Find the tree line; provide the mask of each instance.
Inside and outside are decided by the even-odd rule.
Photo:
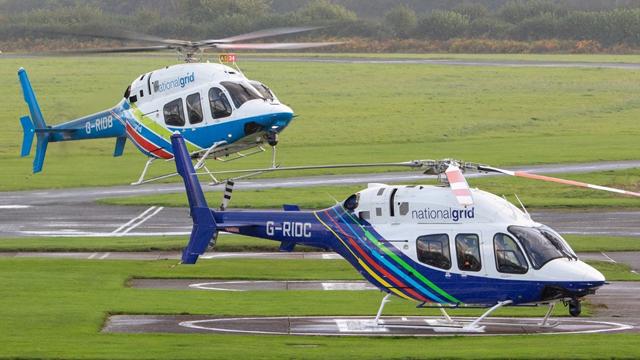
[[[544,40],[592,41],[604,47],[622,45],[635,48],[640,47],[640,2],[631,0],[622,1],[588,0],[573,1],[529,0],[434,1],[344,0],[150,0],[0,0],[0,41],[7,45],[12,39],[40,39],[59,36],[65,32],[102,33],[118,30],[136,31],[160,36],[190,39],[201,39],[226,36],[265,28],[302,25],[316,25],[325,26],[321,31],[313,33],[313,37],[370,39],[377,41],[405,40],[412,39],[427,41],[450,41],[454,39],[475,39],[530,42]],[[375,15],[370,13],[371,8],[379,9]]]

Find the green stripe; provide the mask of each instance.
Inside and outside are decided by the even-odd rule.
[[[141,110],[134,104],[131,105],[133,115],[135,119],[150,130],[170,143],[170,139],[172,132],[166,128],[156,122],[143,114]],[[197,151],[203,149],[185,139],[186,146],[188,151],[191,152]]]
[[[361,225],[348,211],[344,211],[362,230],[367,238],[372,242],[386,254],[392,258],[405,269],[409,271],[419,279],[433,290],[455,303],[460,303],[460,301],[443,290],[426,278],[418,271],[413,268],[405,262],[399,257],[378,241],[373,234],[372,234]]]

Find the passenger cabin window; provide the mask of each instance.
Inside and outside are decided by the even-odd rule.
[[[210,104],[211,112],[214,119],[222,118],[227,117],[231,115],[231,107],[229,102],[226,96],[222,90],[216,87],[212,87],[209,91],[208,95]]]
[[[451,268],[451,260],[449,244],[449,238],[447,234],[435,234],[431,235],[426,235],[418,237],[416,243],[418,260],[427,265],[447,270]]]
[[[515,274],[525,274],[528,270],[528,265],[522,252],[515,241],[508,235],[501,233],[497,233],[493,238],[496,262],[496,267],[499,272]]]
[[[458,234],[456,237],[456,249],[458,266],[460,270],[469,271],[480,271],[481,269],[480,246],[478,234]]]
[[[187,112],[190,124],[194,124],[201,123],[203,120],[201,101],[199,93],[195,93],[187,96],[186,100]]]
[[[172,101],[168,103],[164,106],[163,112],[166,125],[173,126],[184,126],[185,124],[183,104],[181,98]]]
[[[231,82],[221,82],[221,84],[227,89],[236,108],[240,108],[245,102],[256,99],[260,99],[262,98],[257,92],[254,88],[244,84]]]

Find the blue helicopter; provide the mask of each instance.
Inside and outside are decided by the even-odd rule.
[[[555,230],[532,220],[525,209],[521,210],[502,198],[479,189],[470,189],[461,171],[468,170],[497,173],[592,188],[640,197],[639,193],[521,172],[514,172],[488,166],[451,160],[424,160],[393,164],[420,169],[428,174],[445,174],[447,186],[394,186],[374,184],[330,208],[313,211],[302,211],[296,205],[284,205],[284,211],[219,211],[208,207],[183,137],[179,133],[171,136],[177,171],[184,181],[193,223],[190,239],[182,255],[182,264],[193,264],[216,240],[219,231],[279,241],[281,251],[291,251],[298,244],[334,251],[345,259],[368,281],[386,293],[376,317],[376,323],[391,295],[418,302],[420,307],[439,307],[443,313],[446,326],[459,326],[471,331],[480,329],[479,323],[494,310],[504,306],[549,304],[549,309],[541,325],[546,326],[553,307],[559,302],[567,303],[571,315],[578,316],[581,311],[580,300],[605,284],[605,278],[600,272],[579,259],[566,241]],[[469,324],[457,324],[444,309],[467,306],[489,308],[484,314]]]
[[[269,87],[259,81],[248,79],[237,66],[235,54],[220,54],[220,63],[198,62],[197,55],[209,48],[225,49],[298,49],[339,44],[334,42],[298,43],[237,43],[243,41],[312,30],[316,27],[296,27],[264,30],[226,38],[195,41],[175,40],[125,32],[117,34],[90,36],[150,42],[161,45],[76,51],[71,54],[106,53],[170,50],[178,51],[186,63],[169,66],[140,75],[126,88],[122,100],[112,108],[53,126],[47,126],[25,69],[18,69],[18,77],[31,115],[20,118],[24,133],[21,156],[29,156],[34,136],[38,137],[33,165],[34,174],[42,171],[48,143],[53,142],[108,138],[116,138],[114,156],[122,156],[127,138],[149,158],[136,184],[157,180],[165,176],[145,180],[146,173],[154,159],[173,159],[170,137],[175,130],[182,133],[192,157],[201,159],[197,167],[205,167],[204,161],[209,158],[227,161],[266,151],[262,145],[267,144],[273,148],[275,165],[275,147],[278,142],[278,136],[290,123],[294,116],[293,110],[279,101]],[[252,149],[248,154],[240,152]]]

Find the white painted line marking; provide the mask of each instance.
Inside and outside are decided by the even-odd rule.
[[[405,334],[388,332],[394,325],[376,325],[373,319],[368,317],[351,317],[347,319],[334,318],[326,316],[322,317],[252,317],[207,319],[181,322],[177,325],[187,328],[227,333],[295,335],[316,335],[320,336],[333,335],[365,335],[376,334],[382,336],[432,336],[432,333],[419,333]],[[239,321],[244,322],[272,320],[294,320],[297,319],[308,319],[327,320],[335,323],[338,333],[333,333],[327,328],[323,331],[294,331],[289,332],[252,330],[246,329],[231,329],[227,327],[217,327],[216,324],[233,323]],[[553,331],[553,328],[534,334],[537,335],[584,334],[615,332],[628,330],[635,328],[630,325],[612,322],[594,321],[587,321],[583,320],[576,324],[559,324],[570,331]],[[419,326],[401,325],[395,327],[400,328],[428,329],[436,333],[442,332],[446,334],[469,333],[463,329],[453,327],[450,332],[445,328],[430,326]],[[490,334],[474,331],[473,336],[522,336],[522,333],[506,333]],[[511,318],[494,318],[501,319],[514,320]],[[532,318],[538,322],[542,319]],[[581,324],[583,329],[579,329]]]
[[[602,255],[607,258],[610,262],[614,263],[618,263],[616,261],[607,255],[603,252],[601,252]]]
[[[0,210],[5,209],[23,209],[31,207],[30,205],[0,205]]]
[[[21,231],[18,233],[25,235],[49,236],[64,237],[109,237],[114,236],[113,232],[84,232],[76,231],[72,232],[66,231]],[[190,232],[185,231],[183,232],[129,232],[125,234],[115,234],[115,235],[125,237],[126,236],[168,236],[189,235]]]
[[[137,217],[115,230],[112,234],[118,236],[122,236],[126,234],[137,227],[141,225],[164,209],[164,207],[160,207],[152,206]]]
[[[110,252],[108,252],[103,255],[98,258],[101,260],[107,258],[110,254]]]
[[[92,259],[98,255],[98,253],[96,252],[92,253],[87,259]]]
[[[130,225],[139,219],[143,217],[148,213],[156,208],[155,206],[151,206],[142,213],[136,217],[132,219],[126,223],[122,225],[112,232],[112,234],[116,234],[123,230]]]

